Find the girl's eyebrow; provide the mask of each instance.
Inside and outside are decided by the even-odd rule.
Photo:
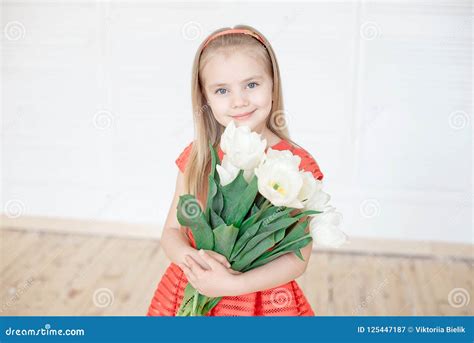
[[[259,79],[263,77],[259,75],[254,75],[256,76],[253,76],[241,81],[240,83],[244,83],[249,81],[253,79]],[[226,86],[228,84],[223,83],[219,83],[217,84],[213,84],[208,87],[211,88],[218,87],[222,86]]]

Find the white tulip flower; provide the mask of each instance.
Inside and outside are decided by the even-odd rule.
[[[230,163],[237,168],[246,171],[253,171],[261,162],[265,155],[265,151],[267,143],[265,139],[262,140],[260,135],[255,132],[252,132],[248,126],[244,126],[236,127],[233,121],[231,121],[226,128],[221,137],[220,145],[222,150],[226,155]]]
[[[347,236],[340,228],[343,218],[341,212],[336,212],[334,207],[328,206],[324,213],[318,214],[313,217],[310,222],[310,228],[312,236],[316,244],[333,248],[338,248],[347,241]]]
[[[283,206],[295,208],[303,208],[303,205],[298,198],[303,184],[303,177],[299,170],[299,165],[301,160],[299,156],[294,155],[289,151],[282,151],[274,150],[270,148],[267,153],[266,157],[255,170],[258,180],[258,186],[259,192],[275,206]]]

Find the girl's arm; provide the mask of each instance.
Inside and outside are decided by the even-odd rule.
[[[192,256],[202,267],[207,269],[209,268],[208,264],[199,257],[198,251],[191,246],[187,237],[184,232],[180,229],[180,225],[177,219],[177,207],[179,200],[179,196],[184,194],[185,190],[184,185],[184,175],[182,172],[178,172],[176,183],[175,191],[171,205],[164,226],[160,241],[161,246],[167,257],[175,264],[186,264],[185,256],[188,255]],[[225,257],[212,251],[211,256],[226,267],[230,267],[230,266]]]
[[[235,275],[235,288],[233,291],[236,295],[240,295],[264,290],[276,287],[287,283],[301,276],[305,271],[311,255],[313,243],[312,242],[302,249],[301,250],[304,260],[299,259],[294,253],[285,254],[266,264],[241,274]]]
[[[295,279],[304,273],[311,254],[312,247],[312,243],[301,250],[303,256],[306,261],[301,261],[294,253],[290,253],[283,255],[269,263],[244,273],[238,273],[224,267],[213,259],[209,254],[209,251],[201,251],[200,256],[211,268],[207,270],[200,267],[196,260],[191,256],[186,257],[186,264],[179,264],[191,285],[202,294],[210,297],[229,296],[236,296],[277,287]]]
[[[180,195],[184,194],[184,176],[182,172],[178,172],[174,196],[170,207],[168,213],[164,226],[160,241],[161,246],[164,251],[166,256],[174,263],[184,263],[185,255],[191,253],[192,248],[186,236],[182,230],[180,230],[180,226],[176,216],[176,210]]]

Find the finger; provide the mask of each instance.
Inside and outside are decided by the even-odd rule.
[[[222,264],[212,257],[204,250],[200,249],[199,254],[208,265],[213,269],[221,267],[222,269]]]
[[[198,253],[198,251],[195,252],[197,253],[193,255],[189,255],[201,266],[201,268],[205,270],[209,270],[210,268],[210,267],[202,258]]]
[[[206,253],[228,268],[231,266],[226,257],[214,251],[209,250],[205,250]]]
[[[193,288],[197,290],[198,288],[197,283],[195,281],[188,279],[188,282]]]
[[[191,284],[194,282],[195,282],[196,278],[195,276],[190,268],[183,264],[178,264],[178,265],[183,271],[183,272],[188,280]],[[193,286],[194,288],[194,285]]]
[[[193,281],[189,279],[188,278],[188,283],[195,289],[197,290],[198,288],[197,284],[195,284],[197,283]]]
[[[189,268],[193,273],[196,277],[198,277],[205,271],[191,256],[187,255],[186,255],[185,259],[189,266]]]
[[[232,274],[236,275],[243,274],[241,272],[233,270],[234,269],[229,268],[228,271]]]

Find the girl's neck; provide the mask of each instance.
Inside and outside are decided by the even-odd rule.
[[[257,129],[255,131],[260,134],[261,134],[262,138],[266,139],[267,143],[267,148],[273,146],[278,143],[280,142],[281,138],[267,128],[265,124],[263,124],[263,128]]]

